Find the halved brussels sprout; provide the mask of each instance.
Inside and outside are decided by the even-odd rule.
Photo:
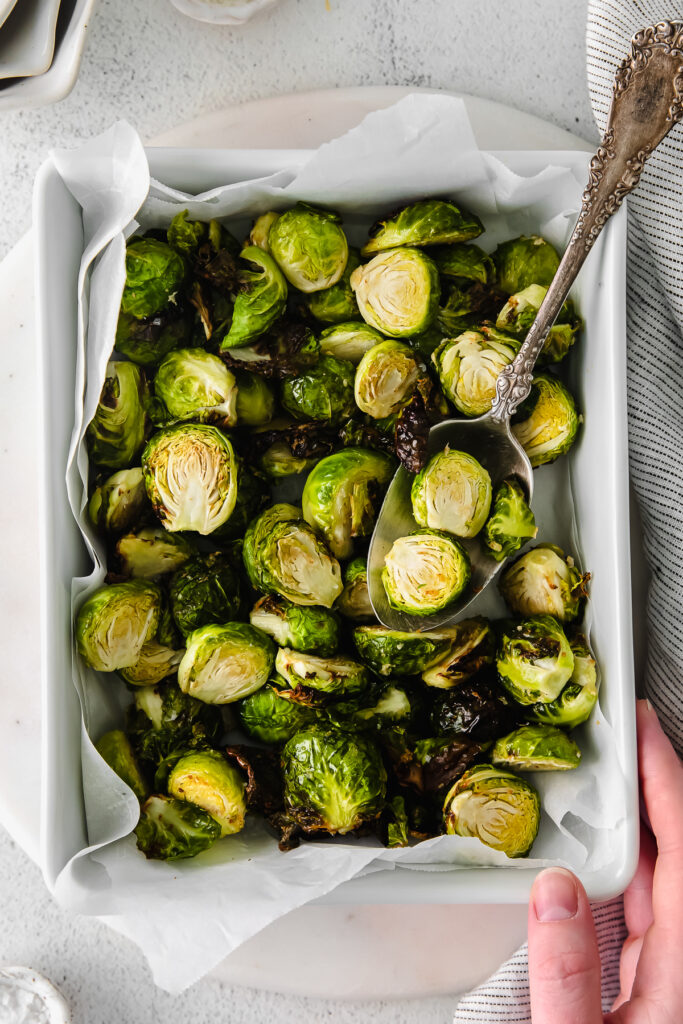
[[[171,352],[159,366],[154,379],[154,390],[157,401],[161,403],[164,415],[160,418],[166,421],[192,421],[204,423],[214,423],[223,427],[234,426],[237,421],[236,405],[237,399],[237,389],[235,377],[225,366],[218,357],[198,348],[182,348]]]
[[[342,360],[347,360],[357,366],[366,352],[379,343],[385,340],[381,333],[363,322],[348,321],[336,324],[322,332],[319,339],[321,355],[329,355]]]
[[[340,424],[355,412],[353,385],[355,370],[351,362],[330,356],[321,356],[316,365],[300,375],[287,377],[282,383],[281,402],[284,408],[297,420],[315,420],[335,426]]]
[[[540,799],[535,789],[526,781],[511,773],[487,764],[479,764],[470,769],[453,785],[444,802],[444,826],[447,834],[476,837],[487,846],[503,852],[510,858],[524,857],[528,854],[538,833],[540,821]]]
[[[168,677],[176,672],[184,654],[184,650],[177,650],[155,640],[151,640],[144,644],[136,661],[133,665],[120,670],[120,674],[127,683],[136,686],[152,687],[159,684]]]
[[[309,293],[323,290],[337,283],[343,275],[349,255],[348,243],[340,224],[340,218],[332,212],[315,208],[307,204],[299,203],[293,208],[281,214],[270,227],[268,234],[268,243],[271,252],[288,281],[302,292]]]
[[[203,535],[209,534],[225,523],[233,512],[237,496],[237,464],[230,440],[218,429],[210,425],[184,424],[165,429],[152,436],[143,452],[142,467],[148,496],[158,517],[169,532],[195,531]]]
[[[374,328],[391,337],[405,337],[424,331],[436,317],[440,295],[440,286],[437,268],[433,261],[419,249],[406,247],[381,252],[368,263],[357,268],[351,273],[350,284],[354,291],[359,310],[364,320]]]
[[[444,657],[423,671],[422,676],[423,681],[427,686],[443,689],[450,689],[469,679],[486,666],[493,664],[495,657],[495,637],[489,622],[483,618],[475,618],[461,621],[448,629],[453,634],[449,648]]]
[[[509,343],[487,338],[482,333],[475,331],[466,331],[454,339],[446,338],[431,356],[436,368],[445,394],[462,414],[471,417],[478,417],[489,411],[496,392],[496,381],[502,369],[514,360],[519,345],[514,339],[509,339]]]
[[[348,658],[338,656],[326,658],[286,648],[279,648],[275,661],[275,669],[292,690],[302,690],[305,695],[310,689],[323,696],[339,698],[358,693],[367,689],[369,682],[367,670],[363,665]]]
[[[360,410],[376,419],[383,419],[393,415],[401,409],[414,393],[421,371],[419,360],[408,345],[394,341],[384,341],[372,347],[362,358],[355,372],[354,394],[356,404]]]
[[[220,708],[206,704],[189,696],[180,690],[175,680],[169,679],[155,686],[138,687],[134,692],[134,704],[129,708],[126,729],[138,757],[154,771],[161,763],[175,755],[194,749],[207,748],[216,743],[223,729]]]
[[[233,835],[243,829],[246,815],[245,779],[237,768],[227,762],[223,755],[216,751],[196,751],[188,754],[178,760],[168,777],[168,790],[170,795],[180,800],[185,800],[206,811],[221,826],[221,836]]]
[[[305,652],[315,651],[322,656],[336,655],[339,645],[339,622],[334,613],[325,608],[317,607],[301,607],[282,598],[267,596],[259,599],[251,611],[249,618],[252,625],[272,637],[279,646]]]
[[[296,733],[288,742],[283,750],[282,759],[286,808],[305,832],[321,830],[334,834],[345,834],[356,829],[365,822],[374,821],[382,810],[386,793],[386,772],[377,748],[368,740],[338,729],[327,729],[313,725]]]
[[[507,331],[519,335],[525,335],[529,330],[544,299],[548,289],[538,284],[533,284],[511,296],[498,315],[495,325],[502,331]],[[556,321],[551,328],[538,361],[539,366],[560,362],[566,355],[573,344],[577,333],[581,326],[581,320],[574,315],[572,303],[569,299],[563,307]]]
[[[180,570],[171,579],[169,591],[170,605],[174,622],[184,637],[202,626],[230,621],[240,616],[242,605],[241,590],[239,577],[232,565],[230,559],[220,552],[215,552],[203,556]]]
[[[517,551],[526,541],[535,537],[538,531],[533,513],[526,499],[525,491],[516,479],[511,478],[502,482],[496,489],[493,498],[491,513],[482,533],[482,542],[496,561],[502,561]]]
[[[350,320],[359,314],[353,290],[349,284],[351,274],[360,264],[360,256],[357,249],[350,248],[346,267],[341,279],[329,288],[311,293],[307,299],[306,304],[310,312],[316,319],[325,323],[335,324]]]
[[[89,596],[79,610],[76,621],[75,630],[78,649],[85,662],[96,670],[110,672],[129,667],[136,663],[144,644],[152,640],[157,632],[161,611],[161,592],[155,584],[141,579],[102,587]]]
[[[433,456],[425,467],[414,479],[411,489],[411,496],[413,515],[418,525],[448,532],[460,537],[469,538],[476,536],[482,528],[489,514],[492,495],[491,479],[485,468],[470,454],[447,448]]]
[[[557,620],[548,615],[536,615],[510,625],[502,634],[500,638],[496,662],[498,673],[503,684],[517,702],[524,705],[549,702],[555,700],[571,677],[574,669],[574,657],[565,633]]]
[[[350,447],[321,459],[310,473],[305,483],[302,496],[302,516],[325,540],[333,555],[342,560],[352,555],[354,539],[371,535],[381,502],[395,469],[394,460],[387,454],[362,448]]]
[[[270,229],[279,216],[279,212],[269,211],[256,218],[250,232],[248,242],[253,246],[257,246],[267,252],[270,252],[268,237]]]
[[[178,569],[194,556],[195,552],[193,547],[183,536],[170,534],[162,526],[149,526],[124,535],[118,541],[115,549],[121,574],[135,578],[154,579]]]
[[[596,663],[585,637],[580,633],[570,639],[570,644],[574,658],[574,669],[570,680],[564,687],[556,699],[548,703],[536,703],[528,709],[532,718],[540,722],[571,729],[585,722],[590,716],[597,702],[598,686]]]
[[[363,625],[355,628],[353,632],[354,644],[362,661],[376,674],[385,677],[396,675],[401,676],[409,676],[418,674],[439,660],[450,648],[453,638],[452,630],[415,633],[391,630],[381,625]]]
[[[134,752],[129,740],[124,732],[120,730],[113,730],[104,734],[95,745],[99,754],[119,777],[133,792],[139,801],[145,801],[147,794],[147,785],[138,765]]]
[[[243,551],[244,562],[251,584],[261,592],[278,594],[298,605],[320,605],[330,609],[343,589],[340,565],[300,515],[300,511],[293,506],[281,503],[265,511],[251,524],[245,536]]]
[[[524,449],[533,468],[552,462],[571,448],[575,440],[580,421],[575,402],[569,390],[556,378],[547,374],[535,374],[530,395],[519,407],[513,418],[512,431]]]
[[[195,630],[186,638],[187,648],[178,669],[178,683],[182,691],[209,704],[224,704],[231,703],[254,692],[266,683],[272,671],[275,655],[275,645],[266,634],[246,623],[233,622],[223,625],[208,625]]]
[[[549,286],[559,265],[559,257],[553,246],[540,236],[531,235],[518,237],[501,243],[492,255],[496,267],[498,287],[510,296],[533,284]]]
[[[345,617],[358,622],[371,621],[375,619],[374,610],[370,600],[367,579],[367,563],[365,558],[359,557],[348,563],[343,572],[344,588],[335,605],[335,610]]]
[[[511,730],[520,723],[521,708],[498,683],[485,677],[465,681],[437,696],[433,704],[430,717],[434,732],[439,736],[467,737],[479,743],[486,743]]]
[[[209,848],[221,836],[221,827],[211,815],[194,804],[161,795],[153,795],[143,804],[141,817],[134,831],[137,839],[137,846],[148,859],[172,860],[192,857]]]
[[[93,492],[88,507],[89,518],[95,527],[100,531],[113,534],[122,533],[132,528],[138,521],[148,507],[146,492],[141,467],[118,471],[111,476]]]
[[[467,281],[472,281],[484,284],[490,283],[495,277],[495,266],[491,257],[482,250],[479,246],[461,243],[458,243],[437,248],[430,253],[436,264],[440,274],[455,279],[460,282]]]
[[[134,363],[144,367],[154,367],[172,350],[188,343],[192,333],[193,318],[191,314],[191,308],[184,304],[177,304],[151,316],[138,319],[131,314],[120,312],[116,330],[115,349]]]
[[[126,252],[126,280],[121,301],[121,310],[138,318],[148,317],[164,309],[175,301],[176,295],[182,287],[185,277],[185,264],[181,256],[165,242],[151,238],[136,237],[128,242]]]
[[[328,717],[342,724],[352,723],[356,728],[370,728],[380,731],[387,727],[400,723],[407,724],[414,714],[416,700],[404,689],[394,685],[388,685],[377,692],[376,688],[349,701],[336,702],[326,709]]]
[[[491,760],[494,765],[528,771],[568,770],[578,767],[581,759],[581,752],[576,743],[560,729],[549,725],[525,725],[497,740],[491,752]]]
[[[220,341],[220,351],[246,344],[270,328],[285,311],[288,291],[286,280],[276,262],[270,254],[258,246],[247,246],[240,254],[240,259],[250,265],[250,269],[240,268],[239,273],[239,289],[235,297],[231,324],[229,330]]]
[[[96,464],[111,469],[122,469],[130,466],[144,443],[146,417],[144,405],[146,400],[146,387],[143,375],[137,366],[129,362],[109,362],[103,387],[95,414],[86,431],[86,437],[90,459]]]
[[[521,615],[552,615],[561,622],[572,622],[580,616],[586,596],[586,586],[591,575],[582,573],[576,566],[571,556],[566,556],[560,548],[553,545],[541,544],[524,553],[505,569],[499,580],[499,587],[501,594],[512,611]]]
[[[317,712],[301,703],[283,698],[275,688],[267,685],[240,701],[238,708],[241,724],[248,735],[262,743],[271,744],[284,744],[298,731],[313,722],[316,718]]]
[[[442,610],[458,598],[469,584],[471,572],[469,556],[460,543],[448,535],[437,531],[423,529],[405,537],[397,539],[386,556],[382,576],[382,580],[389,602],[393,608],[417,615],[427,615]]]
[[[449,201],[437,199],[424,199],[416,202],[377,222],[370,230],[370,238],[362,250],[363,256],[400,246],[423,246],[450,243],[463,242],[476,237],[482,233],[483,227],[479,218]]]
[[[260,457],[259,464],[262,471],[269,477],[275,480],[289,476],[305,474],[315,466],[319,460],[319,456],[305,457],[298,457],[293,454],[289,445],[284,441],[276,441],[266,449]]]
[[[237,384],[236,409],[237,424],[254,427],[265,425],[273,419],[275,404],[275,397],[272,389],[265,379],[257,374],[246,371],[237,371],[235,375]]]

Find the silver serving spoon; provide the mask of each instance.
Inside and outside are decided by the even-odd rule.
[[[500,372],[491,411],[473,420],[445,420],[431,429],[428,441],[429,456],[448,447],[473,454],[489,472],[494,487],[508,477],[517,477],[532,498],[533,473],[529,460],[510,428],[510,417],[530,392],[533,368],[554,322],[592,246],[608,219],[639,181],[646,159],[683,115],[683,22],[665,22],[639,31],[633,38],[631,51],[616,72],[611,110],[602,143],[591,160],[588,184],[583,193],[581,210],[564,254],[538,313],[514,361]],[[379,621],[390,629],[409,631],[436,629],[456,620],[505,563],[494,560],[477,538],[463,541],[472,563],[472,582],[461,598],[440,612],[423,617],[391,608],[380,576],[386,556],[395,540],[418,529],[411,511],[410,488],[414,477],[402,467],[396,473],[386,495],[371,540],[368,558],[368,583],[371,602]]]

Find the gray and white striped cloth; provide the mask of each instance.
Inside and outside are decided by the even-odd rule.
[[[680,395],[683,378],[683,125],[675,127],[647,164],[637,191],[629,200],[629,227],[627,261],[627,316],[629,441],[631,481],[641,509],[644,547],[652,576],[648,600],[648,659],[644,689],[679,752],[683,755],[683,402]],[[587,75],[593,109],[599,129],[604,129],[611,100],[614,71],[629,50],[631,37],[640,29],[663,21],[683,20],[683,5],[662,0],[589,0],[587,32]],[[527,954],[525,945],[485,983],[462,999],[455,1012],[455,1024],[528,1024],[530,1018]],[[619,957],[625,933],[621,898],[593,908],[603,968],[603,1008],[608,1011],[619,990]]]

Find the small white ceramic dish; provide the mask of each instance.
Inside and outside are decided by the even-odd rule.
[[[183,14],[196,20],[209,23],[234,26],[243,24],[262,11],[274,5],[278,0],[171,0],[172,5]]]
[[[19,0],[2,27],[0,34],[0,79],[40,75],[47,71],[50,66],[54,53],[56,28],[60,5],[60,0]]]
[[[0,0],[0,27],[2,27],[13,10],[18,1],[19,0]]]

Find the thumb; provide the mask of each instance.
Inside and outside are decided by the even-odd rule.
[[[543,870],[536,878],[532,889],[528,922],[529,973],[532,1019],[533,1024],[602,1024],[600,960],[592,914],[583,886],[571,872],[561,868]]]

